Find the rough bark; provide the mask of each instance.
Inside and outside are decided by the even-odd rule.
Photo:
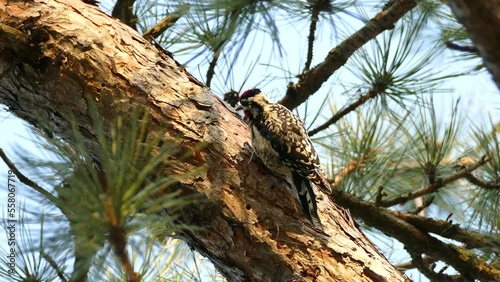
[[[173,188],[202,197],[206,200],[194,207],[183,210],[179,217],[182,222],[204,228],[182,232],[181,237],[211,260],[222,274],[230,281],[405,281],[405,277],[388,262],[355,226],[347,213],[338,207],[318,191],[319,211],[327,237],[312,228],[302,214],[293,207],[285,182],[269,173],[256,158],[249,163],[250,154],[243,144],[250,141],[247,127],[234,112],[180,66],[167,53],[154,47],[133,30],[93,6],[72,0],[0,2],[0,102],[8,107],[11,112],[30,123],[53,134],[63,136],[68,132],[68,121],[63,118],[63,112],[72,111],[80,129],[91,142],[95,134],[88,115],[87,97],[96,100],[104,118],[111,118],[116,109],[127,109],[133,103],[141,105],[152,114],[154,125],[159,129],[167,129],[164,139],[187,150],[197,149],[189,159],[177,159],[161,168],[165,174],[179,174],[201,166],[207,167],[202,174],[184,181]]]
[[[480,55],[483,59],[485,65],[492,75],[497,86],[500,90],[500,16],[500,1],[496,0],[446,0],[455,16],[466,28]]]

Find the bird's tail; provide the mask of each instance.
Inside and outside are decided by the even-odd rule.
[[[297,190],[298,197],[301,204],[304,212],[314,226],[314,217],[319,222],[319,217],[317,212],[317,208],[315,196],[312,186],[312,184],[310,180],[294,172],[292,174],[292,178],[294,185]]]

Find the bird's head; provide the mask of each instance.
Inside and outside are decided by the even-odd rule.
[[[259,113],[265,105],[271,103],[268,97],[259,89],[255,88],[244,91],[239,98],[240,105],[236,110],[244,110],[246,120],[251,119]]]

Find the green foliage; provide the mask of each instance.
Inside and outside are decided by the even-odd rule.
[[[170,191],[170,187],[182,179],[197,175],[202,168],[185,175],[160,175],[161,167],[174,155],[181,153],[174,144],[163,144],[161,131],[150,134],[152,124],[147,114],[134,109],[131,113],[117,113],[111,124],[105,126],[93,103],[89,101],[93,128],[96,138],[96,143],[89,145],[78,129],[74,118],[68,118],[72,123],[72,135],[66,140],[45,137],[40,140],[40,146],[52,154],[53,160],[38,160],[25,155],[21,156],[34,175],[37,170],[41,178],[50,183],[58,183],[52,191],[37,187],[44,192],[43,210],[52,211],[31,215],[31,224],[40,227],[39,240],[35,243],[31,237],[34,233],[26,231],[21,239],[28,246],[19,253],[26,268],[17,276],[20,281],[32,276],[41,281],[54,281],[56,272],[62,281],[91,273],[91,281],[102,281],[101,277],[108,277],[107,281],[120,281],[132,275],[125,265],[130,264],[138,276],[156,281],[173,277],[167,269],[181,267],[164,264],[151,267],[154,260],[164,258],[167,251],[169,256],[175,256],[175,248],[167,250],[158,240],[186,228],[197,228],[175,224],[176,213],[187,205],[195,203],[195,199],[180,195],[180,190]],[[64,258],[69,255],[75,259],[73,269],[69,268]],[[55,221],[60,226],[53,230]],[[145,245],[151,248],[140,249]],[[36,131],[42,137],[42,132]],[[43,207],[37,206],[38,211]]]
[[[500,218],[498,215],[500,212],[500,151],[500,141],[492,120],[490,120],[489,124],[483,127],[475,125],[472,131],[472,137],[475,143],[473,148],[469,148],[471,157],[476,159],[485,156],[490,160],[476,173],[481,182],[485,184],[492,183],[495,185],[482,187],[483,189],[476,187],[469,189],[465,200],[467,201],[472,209],[469,224],[490,233],[498,234],[500,227]]]

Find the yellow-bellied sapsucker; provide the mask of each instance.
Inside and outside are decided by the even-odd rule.
[[[271,102],[267,96],[258,89],[251,89],[246,91],[241,95],[239,100],[251,130],[252,144],[256,154],[270,170],[286,176],[292,181],[305,214],[314,225],[313,217],[319,221],[316,202],[312,184],[326,192],[331,192],[330,186],[321,168],[318,156],[310,140],[306,130],[301,120],[285,107],[279,104]]]

